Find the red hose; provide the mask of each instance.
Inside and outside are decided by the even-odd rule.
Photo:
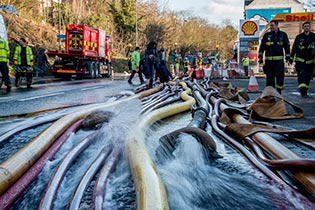
[[[115,168],[118,160],[119,160],[122,150],[121,146],[116,145],[110,155],[107,159],[105,164],[100,173],[95,186],[93,193],[93,209],[97,210],[101,210],[105,208],[103,208],[104,199],[106,191],[106,186],[109,176]]]
[[[68,138],[72,132],[76,131],[80,127],[83,120],[84,119],[82,119],[73,124],[70,128],[65,131],[55,142],[40,158],[24,175],[5,192],[0,198],[0,209],[9,209],[11,205],[15,202],[28,186],[33,182],[44,167],[47,161],[51,159],[59,149],[62,145]]]
[[[71,164],[75,159],[83,150],[87,148],[89,144],[93,141],[100,131],[98,130],[92,133],[84,139],[79,142],[64,158],[55,171],[49,183],[46,188],[44,193],[42,196],[38,209],[48,210],[52,209],[55,196],[59,186],[63,179],[67,171]]]
[[[272,171],[253,156],[253,154],[251,153],[243,146],[238,142],[229,136],[220,129],[219,128],[217,124],[218,116],[216,115],[212,117],[211,121],[211,125],[215,132],[222,137],[231,145],[243,154],[251,163],[269,178],[277,183],[282,183],[284,184],[283,180],[281,179],[272,172]]]

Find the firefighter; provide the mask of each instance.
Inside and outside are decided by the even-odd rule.
[[[201,57],[199,57],[198,64],[199,68],[202,68],[203,62],[203,58]]]
[[[147,48],[145,52],[145,71],[146,83],[146,87],[149,89],[153,87],[153,80],[155,73],[155,69],[157,69],[157,53],[156,48],[157,44],[153,41],[151,41],[147,46]]]
[[[35,58],[36,64],[37,62],[39,72],[38,72],[35,74],[39,73],[39,75],[40,77],[44,77],[45,70],[46,66],[47,65],[49,64],[47,59],[47,55],[45,54],[45,50],[44,48],[40,48],[40,49],[38,53]]]
[[[314,53],[313,55],[315,48],[315,34],[311,32],[311,26],[310,22],[304,22],[302,26],[303,28],[303,33],[299,34],[295,39],[292,50],[290,60],[290,64],[292,64],[295,56],[295,67],[298,74],[298,85],[302,97],[307,97],[307,90],[308,90],[312,74],[314,69],[314,64],[315,60]]]
[[[184,59],[184,74],[186,74],[189,68],[190,63],[189,62],[188,58],[186,56]]]
[[[193,62],[193,68],[196,69],[198,68],[198,58],[196,57],[194,57]]]
[[[165,49],[162,47],[158,53],[158,62],[165,61]]]
[[[285,57],[286,61],[289,61],[290,55],[290,45],[287,34],[284,32],[279,30],[278,23],[277,19],[270,21],[270,32],[264,34],[260,47],[259,52],[259,63],[262,64],[263,62],[263,55],[265,51],[265,64],[264,69],[266,76],[266,85],[269,86],[276,87],[280,94],[284,87],[284,54],[283,49],[285,52]],[[274,82],[276,78],[276,83]]]
[[[14,64],[15,64],[21,67],[28,67],[33,66],[33,55],[32,50],[27,44],[26,40],[23,38],[21,38],[20,41],[20,45],[15,48],[14,60]],[[32,78],[32,74],[28,74],[26,80],[27,78],[27,87],[30,87],[31,85]],[[15,85],[18,86],[18,82],[20,75],[18,72],[16,72],[15,77]]]

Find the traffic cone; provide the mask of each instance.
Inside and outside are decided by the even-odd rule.
[[[254,77],[254,73],[252,69],[251,72],[251,74],[248,86],[248,92],[258,92],[259,88],[257,80],[255,76]]]

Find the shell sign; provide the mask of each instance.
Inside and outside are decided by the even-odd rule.
[[[259,37],[259,22],[255,20],[240,20],[240,33],[239,33],[241,38],[250,37]]]
[[[275,19],[281,22],[300,22],[311,21],[315,21],[315,12],[306,12],[304,13],[297,13],[281,14],[277,14],[274,19]]]
[[[257,25],[252,21],[248,21],[243,24],[241,29],[245,36],[246,35],[254,35],[255,33],[258,29]]]

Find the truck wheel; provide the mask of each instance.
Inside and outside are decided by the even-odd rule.
[[[1,88],[3,84],[2,73],[0,71],[0,88]]]
[[[95,77],[95,72],[94,68],[95,70],[95,66],[94,62],[90,62],[88,65],[89,74],[89,78],[92,79],[96,78]]]
[[[95,69],[94,67],[95,73],[94,72],[95,78],[99,78],[99,63],[95,63]]]
[[[108,75],[107,73],[108,78],[111,78],[112,76],[112,66],[110,65],[108,65]]]
[[[19,72],[17,78],[16,76],[15,86],[18,87],[21,85],[23,78],[21,74],[20,76]]]

